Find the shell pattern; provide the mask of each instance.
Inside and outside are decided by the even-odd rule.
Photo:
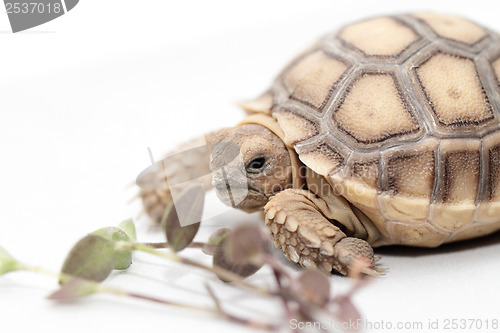
[[[367,214],[384,236],[377,245],[398,244],[432,247],[448,242],[485,235],[500,229],[500,36],[464,18],[432,13],[415,14],[376,17],[352,24],[325,36],[290,63],[279,76],[264,98],[272,97],[272,113],[284,131],[286,143],[294,147],[303,163],[326,178],[336,191]]]

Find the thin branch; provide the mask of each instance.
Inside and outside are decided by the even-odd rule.
[[[285,313],[288,320],[289,321],[293,320],[293,316],[289,306],[288,301],[285,297],[281,296],[280,298],[282,302]],[[274,267],[272,267],[272,270],[277,284],[280,291],[282,291],[284,288],[282,284],[281,279],[282,275],[280,271]],[[294,332],[298,331],[296,330],[298,329],[293,329]]]
[[[152,248],[158,249],[169,248],[168,242],[145,242],[143,243],[138,243]],[[202,248],[204,247],[206,243],[200,242],[193,242],[187,247],[190,248]]]
[[[116,296],[127,297],[138,299],[164,305],[177,307],[192,310],[205,312],[221,316],[233,323],[268,331],[274,331],[279,327],[275,324],[261,322],[243,318],[229,314],[223,311],[212,290],[207,286],[210,295],[216,302],[216,308],[211,308],[175,302],[150,296],[127,291],[120,289],[103,285],[103,284],[88,280],[80,279],[85,281],[86,284],[93,285],[98,292],[111,294]],[[76,277],[61,273],[57,273],[38,267],[20,264],[20,269],[46,275],[59,279],[63,278],[68,281],[70,279]]]
[[[247,326],[253,328],[265,330],[272,331],[278,330],[280,326],[276,324],[266,323],[241,318],[228,313],[222,309],[220,302],[213,291],[207,283],[205,286],[216,307],[219,314],[224,318],[232,322]]]
[[[251,290],[263,295],[273,295],[275,294],[267,289],[252,284],[246,281],[238,275],[227,270],[223,269],[219,267],[210,267],[200,263],[187,258],[181,257],[173,252],[161,252],[154,248],[145,245],[140,243],[129,243],[132,245],[132,249],[135,250],[144,252],[161,257],[181,263],[207,271],[216,274],[233,283]],[[129,242],[122,242],[127,243]]]

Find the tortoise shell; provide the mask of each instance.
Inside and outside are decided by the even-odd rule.
[[[358,22],[326,35],[287,66],[268,91],[253,106],[272,103],[271,112],[285,133],[285,142],[294,148],[305,165],[324,177],[337,192],[368,215],[385,237],[376,245],[399,244],[432,247],[448,242],[486,235],[500,229],[500,128],[499,121],[500,99],[500,39],[497,34],[464,18],[432,13],[418,13],[405,15],[377,17]]]

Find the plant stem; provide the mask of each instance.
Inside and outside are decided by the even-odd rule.
[[[271,330],[273,331],[278,329],[279,327],[278,325],[266,323],[258,322],[246,319],[243,319],[230,314],[224,311],[218,299],[212,289],[207,284],[205,285],[210,297],[212,298],[216,306],[216,310],[219,314],[221,316],[232,322],[238,323],[249,327],[254,328],[266,330]]]
[[[192,310],[204,312],[217,315],[230,321],[230,322],[250,327],[270,331],[275,330],[279,327],[274,324],[259,322],[235,316],[222,311],[219,306],[216,308],[211,308],[175,302],[154,297],[127,291],[120,289],[106,286],[96,282],[88,280],[84,282],[95,286],[95,290],[99,292],[111,294],[117,296],[134,298],[140,300],[152,302],[164,305],[177,307]],[[40,267],[19,264],[19,268],[22,270],[29,271],[40,274],[60,279],[68,280],[74,277],[63,273],[56,273]]]
[[[176,307],[199,311],[206,312],[214,314],[218,314],[217,310],[212,308],[196,306],[197,305],[192,305],[170,301],[149,296],[113,288],[105,287],[100,289],[100,291],[119,296],[129,297],[138,299],[152,302],[164,305],[174,306]]]
[[[137,243],[135,244],[140,244],[157,249],[159,249],[168,248],[169,246],[167,242],[145,242],[143,243]],[[201,242],[193,242],[187,247],[190,248],[203,248],[205,245],[205,243]]]
[[[213,273],[217,274],[227,280],[231,282],[256,292],[263,295],[274,295],[274,293],[264,288],[259,287],[248,282],[238,275],[224,269],[217,267],[210,267],[189,259],[182,257],[171,251],[167,252],[161,252],[154,248],[146,245],[142,243],[135,243],[123,242],[126,247],[128,245],[132,247],[130,249],[144,252],[161,257],[181,263],[204,270]]]
[[[278,272],[280,277],[283,276],[290,282],[293,280],[289,273],[280,266],[272,255],[266,254],[262,254],[259,256],[259,260],[264,263],[270,266],[273,270]]]
[[[20,265],[21,269],[26,271],[30,271],[36,273],[52,277],[57,279],[61,278],[63,274],[62,273],[60,274],[50,271],[40,267],[32,266],[21,264]]]
[[[278,288],[281,292],[284,289],[281,281],[282,275],[282,273],[275,267],[274,268],[276,265],[272,266],[273,274],[275,278]],[[289,321],[293,319],[292,313],[289,306],[287,298],[280,296],[285,312],[285,314],[288,320]],[[298,329],[293,329],[294,332],[298,331],[296,330]]]

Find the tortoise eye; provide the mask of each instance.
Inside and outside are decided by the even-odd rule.
[[[259,172],[264,166],[266,161],[264,157],[257,157],[250,161],[245,169],[249,172]]]

